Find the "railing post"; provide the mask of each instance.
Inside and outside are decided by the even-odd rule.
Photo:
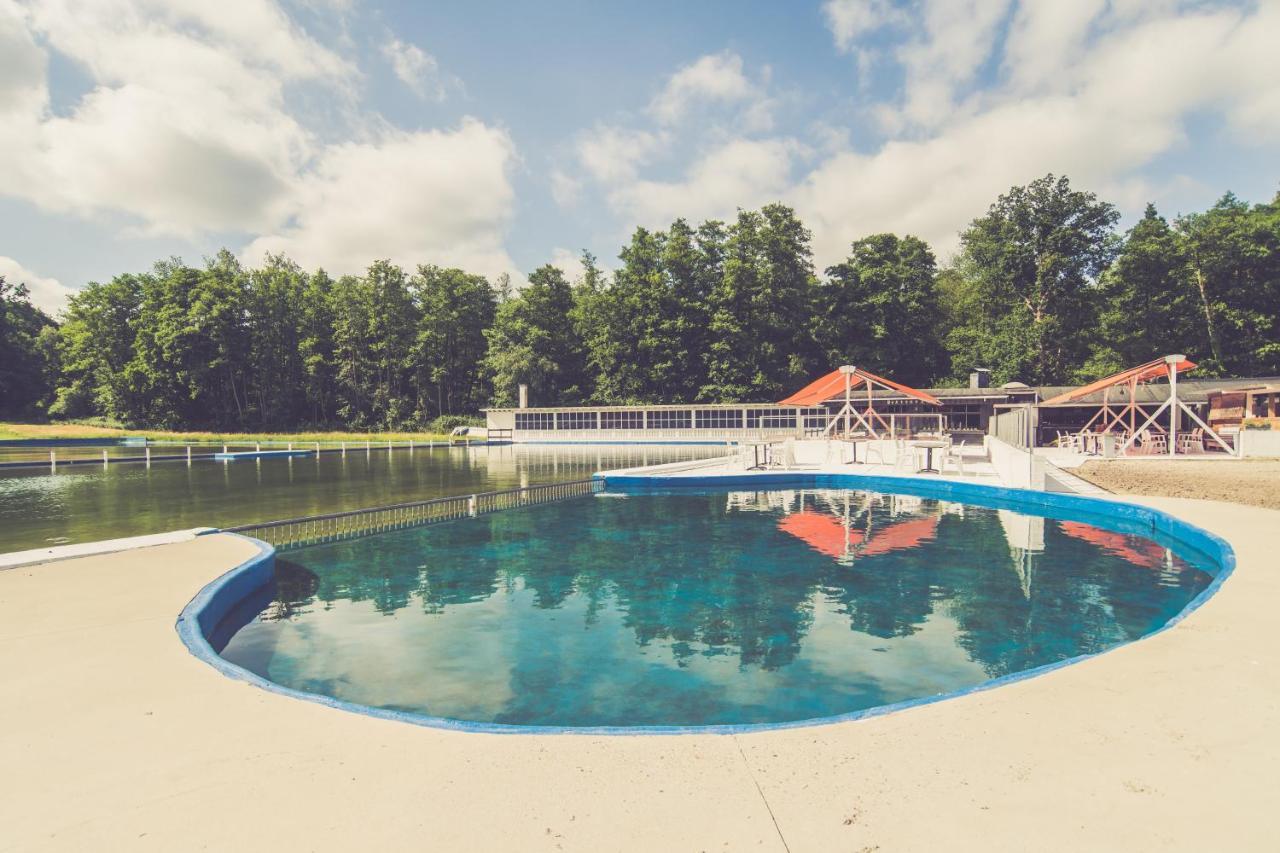
[[[148,445],[145,449],[145,454],[146,466],[150,468],[151,460],[151,449]]]
[[[108,465],[108,453],[106,449],[105,448],[102,452],[104,470]]]
[[[50,462],[51,470],[56,470],[56,453],[54,450],[50,450]]]
[[[472,517],[477,517],[477,495],[472,494],[468,500],[468,514]]]
[[[186,460],[189,467],[192,463],[192,451],[190,446],[186,446]]]

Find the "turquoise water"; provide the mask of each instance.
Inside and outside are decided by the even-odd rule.
[[[1163,543],[1086,524],[919,497],[838,490],[823,491],[612,493],[288,552],[277,560],[277,587],[249,608],[248,621],[221,650],[224,657],[284,686],[371,706],[474,722],[566,726],[696,725],[782,722],[841,714],[962,689],[988,680],[1134,640],[1164,625],[1211,582],[1208,562],[1194,554],[1174,555]]]

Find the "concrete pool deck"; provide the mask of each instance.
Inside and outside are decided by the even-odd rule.
[[[437,730],[370,718],[284,697],[223,676],[190,654],[174,630],[176,616],[202,586],[257,553],[252,543],[229,534],[0,572],[0,850],[156,849],[775,850],[1273,850],[1280,847],[1274,809],[1280,798],[1280,645],[1275,638],[1280,585],[1273,541],[1280,511],[1188,500],[1136,498],[1224,536],[1236,550],[1238,566],[1216,596],[1171,630],[1070,667],[1000,688],[857,722],[753,734],[624,737],[492,735]]]

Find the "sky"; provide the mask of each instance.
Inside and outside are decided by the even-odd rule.
[[[679,216],[696,223],[779,200],[794,207],[810,230],[818,270],[842,260],[854,240],[886,230],[925,238],[944,262],[956,252],[960,231],[1007,189],[1053,172],[1117,205],[1129,225],[1151,201],[1167,216],[1206,208],[1229,189],[1247,201],[1269,201],[1280,186],[1280,0],[1229,2],[1162,0],[827,0],[823,2],[636,2],[443,3],[330,0],[0,0],[0,275],[28,284],[36,304],[55,312],[76,289],[175,255],[195,264],[225,246],[250,265],[282,251],[307,268],[358,274],[375,259],[454,266],[518,283],[541,263],[555,262],[573,277],[584,249],[609,268],[634,227],[662,228]]]

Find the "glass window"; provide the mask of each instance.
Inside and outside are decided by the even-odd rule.
[[[557,413],[557,429],[564,430],[597,429],[597,413],[593,411],[586,412],[576,411],[574,412],[563,412]]]
[[[518,412],[515,416],[515,427],[519,430],[555,430],[554,413],[540,413]]]
[[[601,415],[601,428],[606,429],[643,429],[643,411],[603,411]]]
[[[829,420],[829,416],[827,412],[823,407],[804,409],[802,415],[804,422],[805,429],[824,429],[828,426]]]
[[[653,429],[691,429],[692,425],[691,410],[654,410],[648,412],[648,428]]]
[[[696,419],[696,428],[703,429],[741,429],[743,421],[742,410],[738,409],[701,409],[695,411]]]

